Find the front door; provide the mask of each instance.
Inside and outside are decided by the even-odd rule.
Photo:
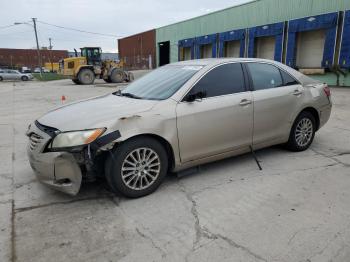
[[[250,91],[246,91],[242,67],[240,63],[229,63],[216,67],[210,71],[198,81],[187,95],[182,102],[177,105],[177,120],[178,134],[181,162],[186,162],[207,157],[241,148],[248,147],[252,142],[253,116],[253,110],[252,95]],[[190,95],[198,94],[200,91],[205,96],[201,99],[197,99],[192,102],[186,102],[186,98]]]

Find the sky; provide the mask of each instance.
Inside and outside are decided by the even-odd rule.
[[[243,3],[250,0],[222,0],[218,1],[208,0],[151,0],[29,0],[0,0],[0,48],[35,48],[36,44],[31,18],[36,17],[38,21],[37,25],[39,42],[39,46],[49,46],[49,38],[52,38],[53,49],[69,50],[78,49],[84,46],[101,46],[104,52],[117,52],[117,37],[124,37],[208,13]],[[51,26],[45,23],[87,31],[108,34],[114,36],[105,36],[82,33]],[[15,23],[29,23],[14,26],[6,27]]]

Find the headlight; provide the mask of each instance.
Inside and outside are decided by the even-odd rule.
[[[94,141],[104,133],[106,129],[104,128],[100,128],[98,129],[89,130],[83,131],[78,131],[66,132],[58,134],[54,139],[51,145],[51,149],[66,148],[90,144]]]

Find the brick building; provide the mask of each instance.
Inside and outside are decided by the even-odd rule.
[[[24,66],[33,69],[38,66],[38,58],[36,49],[16,49],[0,48],[0,67],[5,68],[5,67],[10,68],[16,68],[18,69]],[[61,59],[68,57],[68,50],[39,50],[42,58],[42,66],[47,62],[57,62]]]
[[[123,60],[126,65],[127,69],[146,69],[155,68],[156,64],[156,53],[155,34],[155,30],[152,30],[145,32],[134,35],[118,40],[119,58]]]

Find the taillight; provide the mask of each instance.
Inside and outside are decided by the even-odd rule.
[[[325,85],[324,87],[324,91],[327,97],[330,97],[331,96],[331,92],[329,87],[327,86],[329,85]]]

